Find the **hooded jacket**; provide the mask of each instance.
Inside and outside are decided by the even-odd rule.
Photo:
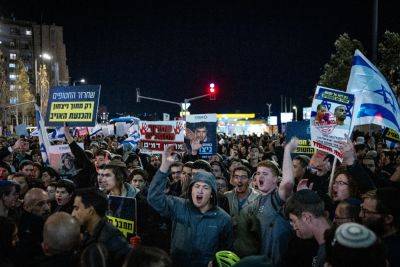
[[[224,211],[216,205],[205,213],[201,213],[199,209],[195,207],[192,202],[192,198],[187,199],[171,196],[167,196],[164,192],[169,174],[157,171],[150,185],[148,193],[148,202],[153,208],[163,216],[171,218],[172,222],[171,256],[173,261],[174,266],[188,266],[189,263],[191,267],[206,266],[213,258],[215,253],[220,250],[230,250],[232,246],[232,226],[230,216]],[[199,172],[194,175],[188,190],[191,192],[192,185],[199,181],[207,183],[212,189],[213,202],[216,204],[216,196],[217,188],[215,178],[211,173]]]

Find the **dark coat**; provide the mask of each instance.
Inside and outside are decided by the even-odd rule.
[[[96,226],[93,232],[93,235],[90,235],[87,231],[84,235],[82,243],[82,251],[91,244],[95,243],[99,243],[103,245],[107,250],[109,254],[110,263],[116,266],[122,265],[126,255],[130,252],[131,248],[130,246],[121,233],[118,229],[108,222],[106,220],[102,219]]]

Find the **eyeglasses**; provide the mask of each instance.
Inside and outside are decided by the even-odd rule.
[[[345,185],[349,185],[349,183],[342,181],[336,181],[332,184],[334,185],[338,185],[341,186]]]
[[[365,207],[361,206],[361,210],[360,212],[362,216],[366,216],[364,215],[368,214],[378,215],[382,214],[380,212],[372,211],[369,210],[364,208]]]

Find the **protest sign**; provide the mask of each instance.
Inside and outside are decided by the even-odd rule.
[[[398,132],[394,130],[389,128],[385,128],[384,132],[383,133],[383,138],[386,140],[394,142],[400,142],[400,136]]]
[[[217,114],[195,114],[186,116],[186,138],[187,138],[185,142],[191,150],[191,140],[198,139],[202,145],[198,152],[202,158],[208,158],[217,153]]]
[[[141,152],[148,154],[161,154],[164,149],[164,145],[175,144],[176,150],[183,150],[184,134],[185,122],[181,121],[140,121],[139,125],[139,129],[141,146]]]
[[[292,137],[296,137],[299,139],[299,143],[297,149],[292,153],[297,154],[312,154],[316,151],[315,150],[311,145],[311,143],[310,122],[307,120],[302,121],[288,122],[286,126],[286,144],[290,141]]]
[[[52,145],[49,147],[48,154],[49,162],[51,167],[58,171],[61,177],[64,178],[69,179],[73,176],[76,175],[77,171],[74,161],[74,157],[70,149],[69,145],[65,144],[61,144],[63,145]]]
[[[47,109],[46,126],[63,126],[65,122],[70,126],[95,126],[100,92],[100,86],[87,85],[85,86],[64,86],[54,87],[50,89],[49,100]]]
[[[137,220],[137,213],[136,199],[134,198],[127,197],[109,196],[108,199],[109,209],[106,215],[107,220],[117,228],[118,228],[121,233],[129,240],[135,233],[136,226],[135,224]]]
[[[319,86],[317,86],[312,105],[312,110],[310,123],[311,131],[311,140],[312,146],[318,149],[332,154],[342,162],[343,156],[341,151],[342,147],[342,143],[347,141],[345,135],[350,136],[350,130],[354,104],[354,95],[346,93],[342,91],[332,89]]]

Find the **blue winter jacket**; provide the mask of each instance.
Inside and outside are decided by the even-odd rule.
[[[166,195],[164,192],[169,175],[158,170],[151,183],[148,192],[148,202],[153,208],[163,216],[171,218],[172,224],[171,256],[173,261],[174,266],[206,267],[213,258],[216,252],[220,250],[230,250],[232,247],[232,225],[230,216],[219,207],[215,207],[203,214],[187,199]]]

